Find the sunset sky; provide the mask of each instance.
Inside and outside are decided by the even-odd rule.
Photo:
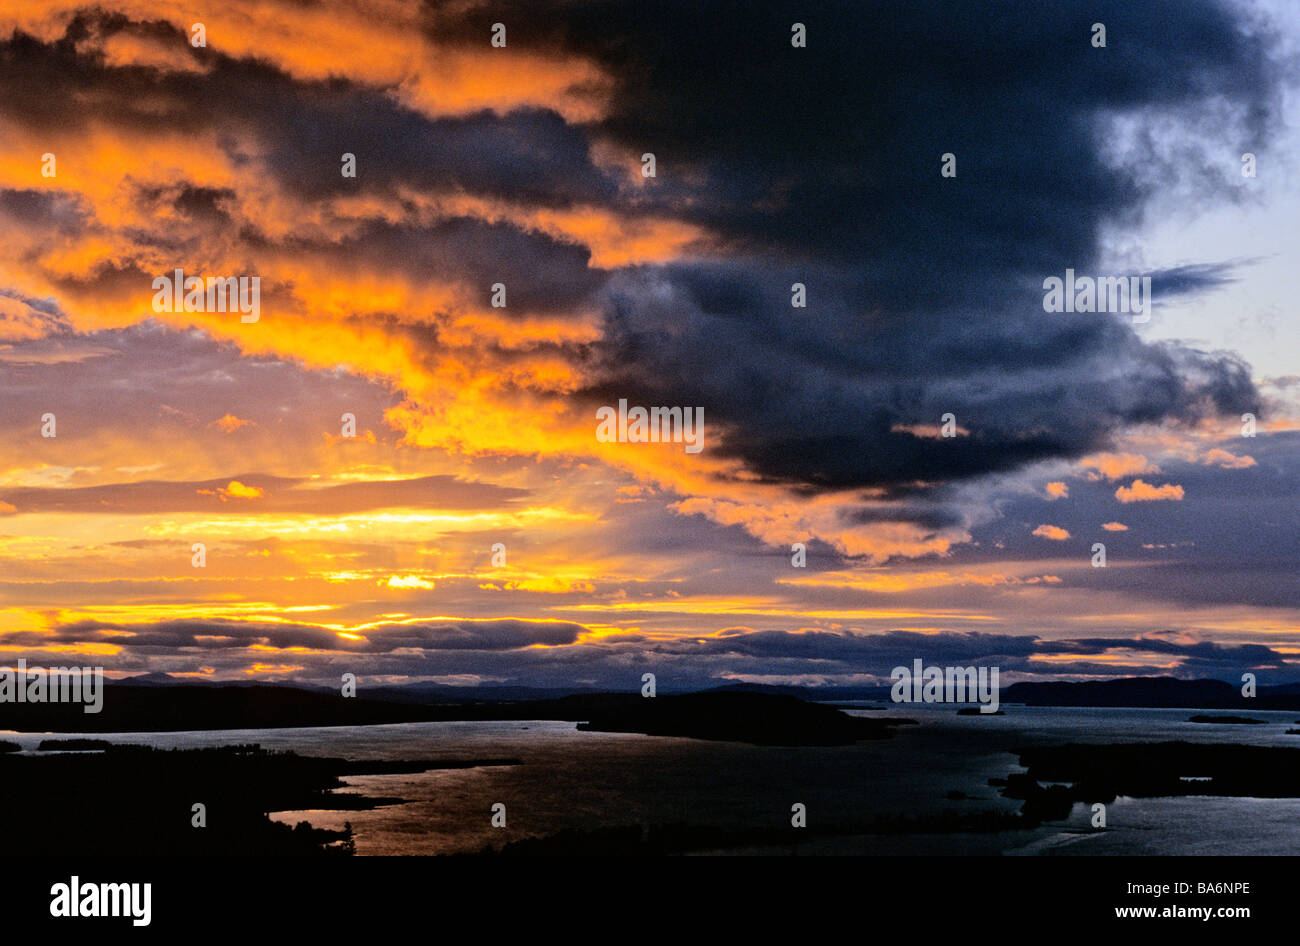
[[[668,689],[731,682],[877,684],[899,663],[996,664],[1004,681],[1152,673],[1300,681],[1300,387],[1296,319],[1300,193],[1299,9],[1277,2],[737,2],[234,0],[195,6],[159,0],[7,0],[0,9],[0,663],[103,665],[114,677],[156,671],[211,679],[484,683],[634,688],[648,670]],[[1043,279],[1077,273],[1150,275],[1156,308],[1145,325],[1124,314],[1044,312]],[[188,275],[260,277],[261,314],[154,311],[154,278],[180,268]],[[596,409],[628,404],[703,408],[705,445],[598,442]],[[793,23],[807,25],[807,48],[791,46]],[[792,566],[792,543],[807,544],[807,567]],[[790,305],[795,282],[807,285],[807,308]],[[957,177],[940,176],[942,154],[955,154]],[[1093,22],[1106,24],[1106,48],[1091,44]],[[939,436],[949,412],[959,436]]]

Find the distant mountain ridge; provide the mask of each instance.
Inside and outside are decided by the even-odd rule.
[[[615,692],[608,688],[590,686],[546,687],[511,684],[497,685],[459,686],[425,682],[401,684],[366,684],[364,677],[358,680],[358,695],[370,700],[409,703],[448,703],[550,700],[576,695],[590,695]],[[676,688],[660,685],[660,693],[741,692],[792,696],[819,701],[852,700],[889,700],[890,687],[884,686],[835,686],[811,687],[741,683],[731,683],[713,687]],[[317,692],[336,692],[339,688],[304,682],[286,681],[217,681],[175,677],[159,671],[106,682],[110,686],[286,687]]]
[[[1000,702],[1035,706],[1096,706],[1100,707],[1300,710],[1300,682],[1258,687],[1255,698],[1242,697],[1240,685],[1212,678],[1187,680],[1164,676],[1076,682],[1053,681],[1016,683],[1001,689]],[[392,685],[366,685],[364,678],[358,681],[357,695],[370,702],[437,706],[552,701],[569,697],[613,694],[612,690],[593,687],[543,687],[516,685],[453,686],[427,682]],[[773,685],[737,682],[709,688],[703,692],[755,693],[795,697],[816,702],[873,701],[892,706],[889,686],[817,686]],[[285,689],[324,694],[338,693],[338,688],[308,683],[193,680],[156,672],[109,682],[106,686],[140,688],[196,688]],[[660,694],[702,692],[698,689],[675,690],[660,683]]]
[[[1255,697],[1243,697],[1240,686],[1215,679],[1183,680],[1171,677],[1140,677],[1100,681],[1072,682],[1027,682],[1017,683],[1003,689],[1001,698],[1004,703],[1019,703],[1032,706],[1082,706],[1150,708],[1216,708],[1293,710],[1300,708],[1300,685],[1259,686]]]

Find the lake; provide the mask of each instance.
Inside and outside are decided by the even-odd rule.
[[[877,815],[912,816],[944,812],[1018,811],[1020,802],[1001,798],[987,780],[1017,771],[1015,748],[1076,742],[1108,743],[1174,740],[1300,747],[1300,736],[1284,735],[1300,713],[1253,712],[1265,725],[1210,725],[1185,722],[1195,709],[1036,708],[1006,704],[1006,716],[956,716],[952,707],[915,704],[882,715],[918,719],[919,725],[898,728],[893,738],[841,747],[782,748],[641,735],[580,732],[572,722],[429,722],[378,726],[108,735],[96,736],[117,743],[180,749],[256,742],[266,748],[357,759],[447,759],[516,757],[524,764],[346,778],[349,792],[407,798],[406,803],[361,812],[303,811],[274,813],[275,820],[333,828],[352,822],[358,854],[428,854],[470,852],[518,838],[615,825],[666,823],[787,827],[793,803],[805,804],[809,824],[865,821]],[[1186,798],[1119,799],[1107,807],[1107,832],[1088,831],[1091,811],[1076,804],[1068,822],[1035,829],[985,834],[903,835],[812,839],[793,848],[799,853],[1108,855],[1123,854],[1279,854],[1300,852],[1300,799]],[[0,733],[28,750],[56,734]],[[491,827],[491,806],[505,804],[507,827]],[[948,800],[948,792],[964,792],[969,799]],[[878,711],[851,710],[854,715],[882,716]],[[785,846],[752,853],[790,853]]]

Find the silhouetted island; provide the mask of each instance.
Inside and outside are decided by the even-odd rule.
[[[1265,721],[1246,717],[1232,716],[1221,716],[1197,715],[1186,720],[1191,723],[1210,724],[1247,725],[1265,724]]]
[[[1244,696],[1239,685],[1215,679],[1186,680],[1169,677],[1140,677],[1084,682],[1018,682],[1002,690],[1000,701],[1034,706],[1129,707],[1264,710],[1294,710],[1300,708],[1300,684],[1260,685],[1255,696]]]
[[[703,693],[645,698],[636,695],[607,703],[577,725],[580,731],[631,732],[657,736],[672,736],[784,746],[847,745],[861,740],[889,738],[894,727],[916,723],[910,719],[853,717],[829,706],[805,702],[797,697],[755,693],[711,691]]]
[[[1184,796],[1234,796],[1264,798],[1300,798],[1300,748],[1287,748],[1171,742],[1154,744],[1092,745],[1075,744],[1020,750],[1019,760],[1029,771],[989,781],[1001,787],[1003,796],[1025,801],[1022,814],[1030,820],[1054,821],[1068,818],[1073,803],[1110,803],[1119,795],[1141,798]]]

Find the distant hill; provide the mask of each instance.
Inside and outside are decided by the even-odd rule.
[[[714,688],[707,692],[743,692],[793,696],[808,700],[828,702],[865,700],[890,702],[891,686],[864,686],[860,685],[838,686],[790,686],[744,683],[733,683]]]
[[[566,688],[550,688],[510,685],[452,686],[429,682],[394,685],[367,685],[363,680],[358,687],[358,698],[375,701],[424,704],[435,703],[479,703],[483,702],[554,699],[573,694],[601,692],[595,688],[586,687]],[[253,688],[259,687],[288,688],[326,694],[339,693],[339,687],[297,682],[214,681],[173,676],[162,672],[153,672],[108,682],[110,686],[157,687],[230,687]]]
[[[1101,681],[1017,683],[1003,689],[1001,701],[1036,706],[1083,706],[1151,708],[1189,708],[1277,710],[1300,710],[1300,685],[1260,686],[1252,699],[1241,696],[1240,686],[1214,679],[1182,680],[1170,677],[1145,677]]]
[[[650,700],[634,694],[591,710],[587,721],[578,723],[580,731],[629,732],[660,736],[678,736],[776,746],[847,745],[861,740],[889,738],[893,727],[911,722],[894,718],[854,718],[836,709],[788,695],[713,690],[694,694],[660,696]]]
[[[433,683],[415,683],[393,686],[375,686],[359,685],[358,695],[369,699],[389,702],[437,704],[473,704],[497,702],[511,702],[559,699],[566,696],[600,693],[600,689],[588,687],[562,688],[550,688],[508,685],[452,686]]]
[[[388,702],[415,703],[477,703],[507,701],[551,700],[573,695],[589,695],[611,691],[591,686],[549,687],[486,684],[475,686],[457,686],[426,682],[390,685],[369,685],[363,680],[358,685],[358,697]],[[866,700],[889,701],[890,686],[820,686],[812,687],[772,685],[738,682],[707,688],[707,692],[743,692],[793,696],[812,701]],[[112,681],[109,685],[152,686],[191,686],[288,687],[317,692],[335,692],[337,688],[307,683],[285,682],[215,681],[173,676],[159,671]],[[703,692],[698,689],[675,689],[662,683],[659,690],[661,694]]]

